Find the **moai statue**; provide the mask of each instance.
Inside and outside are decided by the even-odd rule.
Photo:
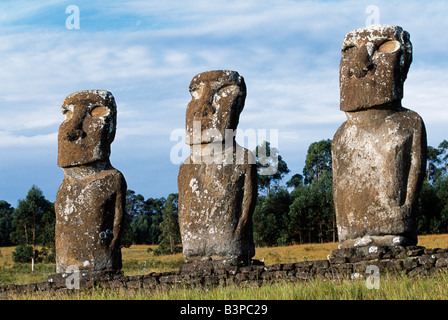
[[[126,182],[121,172],[115,169],[109,161],[110,151],[110,146],[115,137],[117,109],[113,95],[109,91],[95,90],[87,90],[73,93],[67,96],[62,106],[62,112],[65,118],[59,129],[58,140],[58,165],[64,170],[64,179],[58,191],[55,204],[56,218],[55,234],[56,244],[56,271],[63,274],[69,266],[74,266],[84,271],[119,271],[122,266],[120,243],[120,236],[125,213]]]
[[[186,143],[191,147],[191,154],[180,167],[178,178],[179,200],[179,220],[184,256],[188,262],[209,261],[214,264],[225,264],[229,265],[247,263],[255,254],[252,230],[252,215],[255,207],[257,195],[257,173],[255,158],[252,152],[238,145],[235,141],[235,132],[246,96],[246,88],[244,80],[236,71],[210,71],[196,75],[192,80],[189,88],[192,98],[188,105],[186,113]]]
[[[426,164],[426,133],[423,121],[417,113],[402,107],[403,87],[412,58],[412,47],[409,34],[400,27],[385,25],[374,25],[369,27],[361,28],[347,34],[342,45],[342,55],[340,65],[340,109],[346,113],[347,119],[336,132],[332,144],[333,174],[333,190],[340,247],[345,248],[374,245],[381,246],[405,246],[417,244],[417,229],[416,206]]]

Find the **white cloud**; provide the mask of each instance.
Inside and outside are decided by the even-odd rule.
[[[164,144],[170,146],[169,135],[172,130],[184,127],[186,105],[189,101],[188,86],[194,74],[213,69],[235,69],[245,78],[248,90],[245,109],[240,118],[240,129],[279,129],[282,155],[287,159],[304,159],[307,146],[312,142],[333,136],[335,130],[346,118],[339,108],[338,74],[341,42],[346,33],[363,25],[367,17],[365,9],[372,1],[294,1],[290,0],[198,1],[121,1],[77,2],[81,10],[81,30],[65,30],[65,7],[55,1],[27,2],[28,6],[12,1],[0,4],[0,18],[7,31],[0,33],[0,55],[2,59],[2,71],[0,75],[0,152],[14,145],[26,154],[29,146],[36,145],[54,151],[57,130],[61,120],[60,105],[67,94],[86,89],[104,89],[112,91],[118,103],[118,128],[114,149],[127,155],[135,152],[135,142],[161,150]],[[446,12],[448,3],[434,0],[429,6],[413,0],[404,4],[387,1],[374,1],[380,9],[380,22],[401,25],[410,32],[414,48],[414,59],[406,84],[403,105],[419,113],[427,124],[428,135],[437,139],[443,135],[443,124],[448,121],[447,103],[448,71],[446,45],[448,41]],[[61,16],[51,18],[61,26],[53,28],[39,26],[35,15],[61,6]],[[160,166],[169,158],[169,154],[160,154]],[[133,165],[127,164],[124,156],[121,163],[130,167],[121,169],[132,171]],[[151,171],[151,164],[141,164],[143,170]],[[34,22],[34,28],[20,26]],[[149,195],[150,189],[138,191]],[[127,21],[134,21],[132,29]]]
[[[32,136],[14,135],[9,132],[5,131],[0,131],[0,148],[19,147],[25,147],[23,148],[30,147],[34,148],[37,147],[52,147],[56,144],[57,138],[57,132],[45,135],[36,135]]]
[[[31,17],[36,15],[40,12],[47,9],[52,6],[60,4],[60,1],[56,0],[27,1],[20,1],[22,2],[8,0],[0,2],[0,18],[1,24],[5,24],[20,21],[24,22]]]

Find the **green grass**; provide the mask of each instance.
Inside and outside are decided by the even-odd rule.
[[[287,283],[274,283],[258,287],[252,286],[240,286],[230,285],[225,287],[221,286],[209,288],[177,288],[169,290],[159,291],[150,290],[108,289],[95,288],[91,290],[74,291],[70,293],[45,294],[21,296],[13,296],[12,299],[52,299],[75,300],[444,300],[448,298],[448,274],[444,273],[430,278],[420,279],[410,278],[404,275],[391,275],[385,274],[380,277],[380,284],[378,289],[368,289],[365,280],[347,280],[343,282],[338,282],[318,280],[312,280],[307,282]]]
[[[139,245],[135,245],[128,248],[124,248],[122,253],[123,259],[123,270],[124,274],[130,276],[147,274],[151,272],[162,272],[178,270],[180,266],[185,262],[182,254],[163,256],[155,256],[152,251],[148,252],[148,248],[154,249],[158,246]],[[36,263],[34,272],[31,271],[31,264],[14,263],[12,259],[12,253],[16,247],[0,247],[0,285],[15,284],[27,284],[47,281],[48,276],[55,273],[56,268],[54,263]]]
[[[157,299],[222,299],[226,300],[241,299],[282,299],[332,299],[393,299],[407,300],[412,299],[448,299],[448,277],[445,273],[431,278],[423,279],[415,279],[404,276],[395,276],[381,275],[381,282],[379,290],[367,288],[365,281],[360,280],[337,283],[330,281],[317,280],[301,283],[289,283],[266,285],[260,287],[228,286],[203,289],[179,288],[167,291],[155,291],[143,290],[136,291],[112,289],[106,290],[99,288],[89,291],[78,291],[69,295],[32,295],[19,298],[32,299]],[[122,249],[123,261],[123,271],[125,275],[140,275],[152,272],[162,272],[178,270],[184,261],[182,254],[163,256],[155,256],[150,249],[154,249],[158,246],[138,245]],[[256,248],[256,255],[253,259],[264,260],[266,265],[301,261],[326,259],[333,249],[337,248],[338,243],[324,243],[322,244],[308,244],[266,248]],[[15,247],[0,247],[0,285],[33,283],[46,281],[48,275],[55,273],[55,265],[38,263],[33,273],[29,264],[15,264],[12,260],[12,253]],[[448,247],[448,234],[443,235],[419,236],[419,244],[428,248],[440,247],[444,248]]]

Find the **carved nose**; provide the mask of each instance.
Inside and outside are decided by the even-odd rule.
[[[195,110],[195,117],[205,117],[214,113],[214,108],[208,103],[202,103],[198,105],[198,106]]]
[[[71,120],[67,122],[65,137],[68,141],[74,141],[80,139],[78,138],[83,138],[87,135],[86,134],[82,127],[84,116],[82,115],[74,115],[72,119]]]
[[[66,139],[69,141],[74,141],[80,139],[78,138],[83,138],[87,135],[86,134],[83,130],[73,130],[71,131],[66,133]]]
[[[203,89],[202,93],[197,106],[195,109],[194,113],[195,117],[205,117],[214,113],[215,111],[214,107],[212,105],[213,98],[214,92],[209,86],[205,86]]]
[[[366,76],[369,71],[375,67],[372,61],[373,50],[371,42],[360,46],[355,55],[353,59],[352,67],[350,70],[350,75],[354,75],[357,79]]]

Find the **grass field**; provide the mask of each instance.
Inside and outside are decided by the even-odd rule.
[[[394,277],[385,275],[381,280],[380,290],[369,290],[363,281],[350,281],[342,283],[334,283],[330,281],[315,280],[303,283],[274,284],[255,288],[230,286],[205,289],[192,289],[182,288],[169,291],[159,292],[141,290],[137,292],[122,290],[108,290],[96,289],[90,292],[78,292],[74,295],[27,297],[20,297],[30,299],[176,299],[297,299],[442,299],[448,299],[448,275],[443,274],[429,279],[410,279],[404,276]],[[123,270],[126,275],[139,275],[152,272],[161,272],[177,270],[184,261],[182,254],[166,256],[156,256],[147,248],[155,249],[157,246],[135,245],[123,250]],[[325,243],[323,244],[310,244],[265,248],[257,248],[255,259],[263,260],[267,266],[272,264],[324,259],[337,247],[338,243]],[[47,276],[55,272],[55,264],[36,264],[35,272],[31,272],[30,265],[13,264],[12,253],[15,247],[0,247],[0,285],[11,284],[22,284],[46,281]],[[419,236],[419,245],[429,248],[448,248],[448,234],[423,236]]]
[[[75,290],[70,293],[48,293],[37,295],[15,295],[9,299],[32,300],[444,300],[448,299],[448,274],[444,273],[431,278],[419,279],[414,279],[404,276],[397,276],[383,275],[380,279],[379,289],[369,289],[364,280],[350,280],[338,283],[330,281],[312,280],[307,282],[289,283],[274,283],[258,287],[239,285],[220,286],[209,288],[179,288],[161,291],[140,289],[136,291],[127,289],[108,289],[94,288],[90,290]]]
[[[175,255],[159,256],[155,256],[152,251],[147,249],[155,249],[157,245],[134,245],[130,247],[122,249],[123,267],[123,272],[127,275],[137,275],[146,274],[152,272],[162,272],[178,270],[180,266],[184,263],[184,259],[181,253]],[[297,261],[326,259],[328,254],[337,247],[338,243],[326,243],[322,244],[310,244],[286,246],[282,247],[257,248],[254,259],[264,260],[265,265],[270,265],[280,263],[299,262]],[[42,263],[36,264],[36,270],[32,274],[30,264],[14,264],[12,257],[12,253],[16,247],[0,247],[0,285],[11,284],[22,284],[46,281],[48,275],[55,273],[55,265]]]

